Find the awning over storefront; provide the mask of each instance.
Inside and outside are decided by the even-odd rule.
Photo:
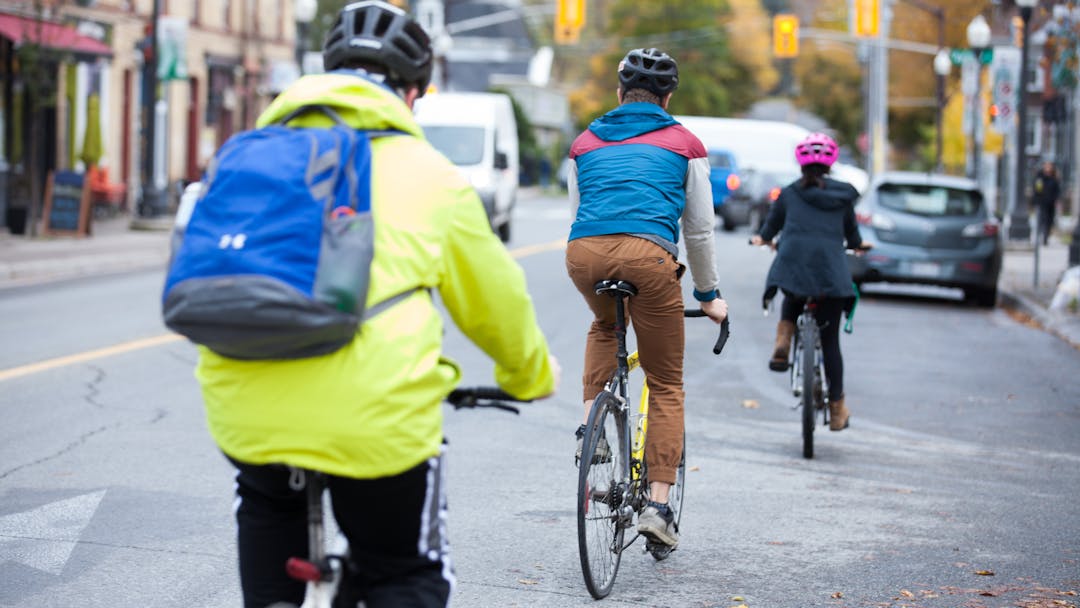
[[[36,43],[48,48],[82,54],[112,56],[112,50],[108,45],[79,33],[72,27],[52,22],[9,14],[0,13],[0,37],[9,39],[17,46],[27,43]]]

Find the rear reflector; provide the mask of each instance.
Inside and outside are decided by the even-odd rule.
[[[726,181],[728,189],[732,191],[736,190],[740,187],[741,183],[740,179],[737,175],[733,173],[728,176]]]
[[[966,262],[961,262],[960,267],[963,271],[975,273],[979,273],[983,272],[984,268],[984,264],[979,262],[972,262],[968,261]]]
[[[769,198],[770,202],[776,201],[781,193],[781,187],[773,187],[769,193]]]
[[[294,557],[288,559],[286,565],[286,571],[289,576],[296,580],[308,582],[316,582],[322,580],[322,574],[318,566],[306,560]]]

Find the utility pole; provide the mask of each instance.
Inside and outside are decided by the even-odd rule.
[[[161,53],[158,29],[161,7],[161,0],[153,0],[153,6],[150,27],[150,40],[151,56],[149,61],[144,62],[144,83],[145,89],[143,115],[143,123],[144,137],[141,200],[138,205],[138,213],[141,217],[150,218],[164,215],[166,205],[165,192],[157,186],[155,176],[156,128],[158,120],[157,109],[159,83],[158,66]]]

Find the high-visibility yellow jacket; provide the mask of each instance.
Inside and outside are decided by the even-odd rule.
[[[202,387],[209,430],[221,449],[234,459],[253,464],[281,463],[356,478],[377,478],[404,472],[439,452],[442,439],[442,399],[460,381],[460,368],[442,355],[443,319],[428,290],[435,291],[457,327],[495,361],[495,382],[509,393],[528,400],[552,392],[554,380],[545,339],[538,328],[522,270],[492,231],[479,198],[453,165],[426,141],[404,102],[385,87],[353,74],[335,73],[303,77],[278,97],[258,119],[258,127],[276,122],[303,104],[326,104],[356,129],[397,129],[410,135],[376,138],[372,144],[372,208],[376,223],[375,254],[368,297],[369,306],[411,288],[426,287],[367,321],[350,344],[326,356],[284,361],[246,361],[229,359],[200,347],[196,376]],[[311,112],[292,121],[292,126],[317,126],[329,119]]]

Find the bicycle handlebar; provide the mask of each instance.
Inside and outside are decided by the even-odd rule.
[[[511,401],[528,404],[531,400],[518,399],[498,387],[460,387],[451,391],[445,400],[457,409],[468,408],[479,408],[486,407],[498,409],[516,414],[520,413],[519,408],[504,402]]]
[[[730,335],[730,314],[722,321],[719,336],[713,348],[713,354],[720,355]],[[703,310],[699,309],[684,309],[684,317],[705,317],[707,316]]]

